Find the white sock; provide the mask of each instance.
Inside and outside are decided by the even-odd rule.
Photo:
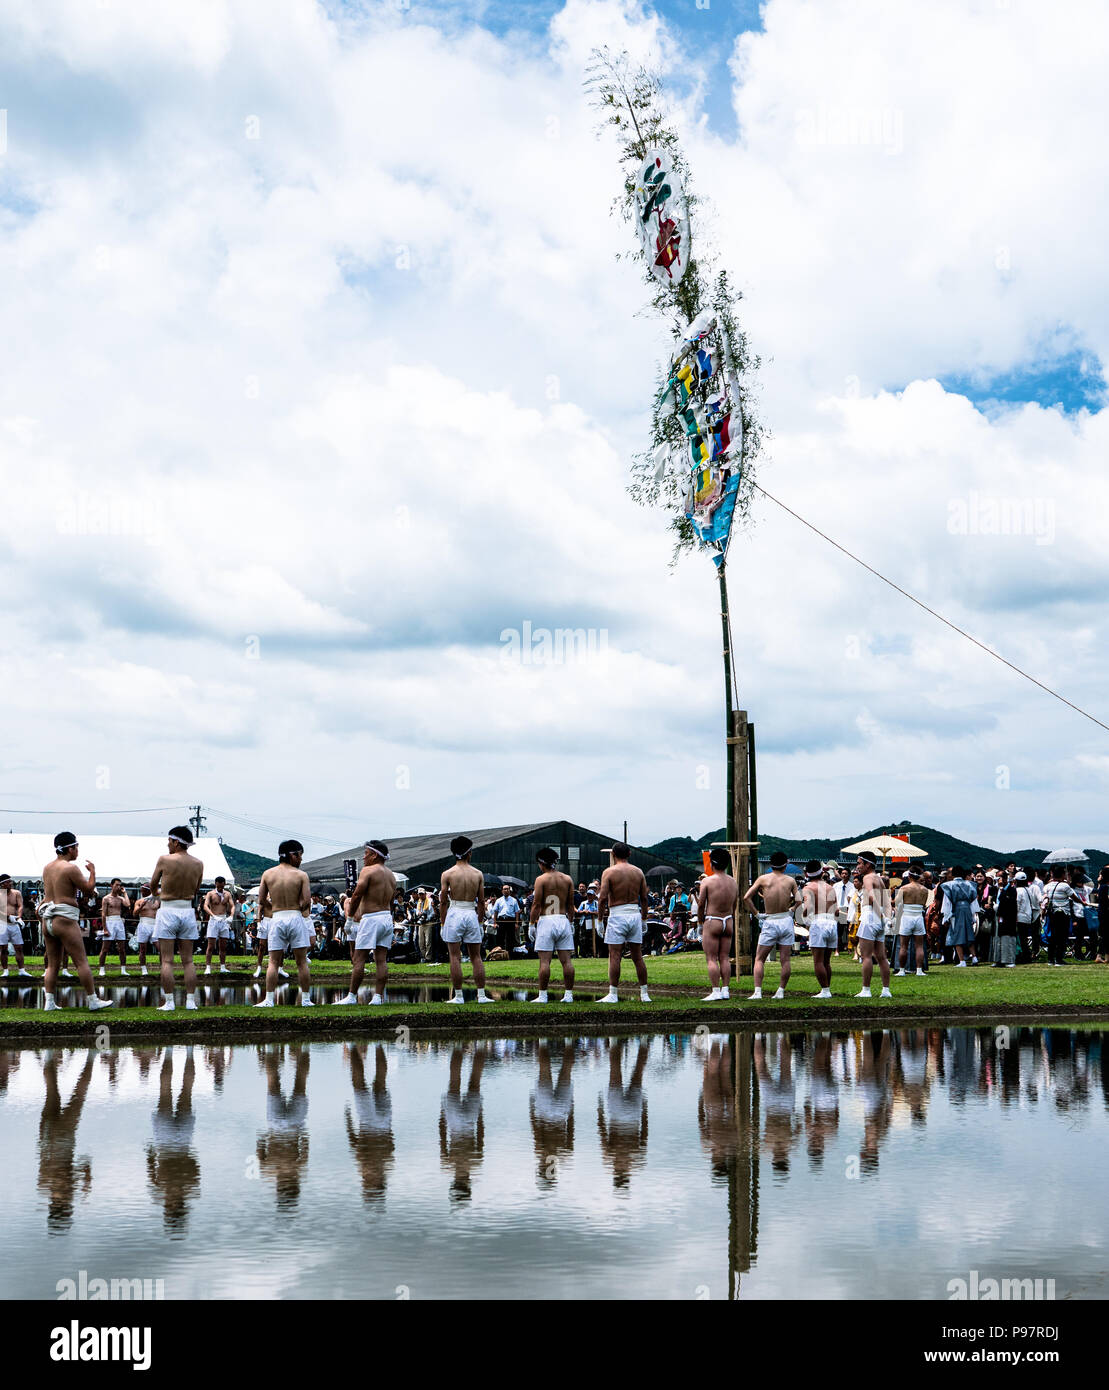
[[[375,992],[370,1001],[371,1005],[378,1006],[383,1005],[383,996],[380,994]]]
[[[615,989],[610,986],[608,993],[600,998],[598,1002],[609,1003],[614,1002],[618,1002],[618,995]]]
[[[720,989],[720,997],[722,1000],[726,1000],[730,999],[730,991],[728,986],[722,986]]]
[[[871,992],[870,988],[864,986],[857,994],[855,997],[862,997],[867,998],[871,997]]]
[[[302,990],[302,995],[300,1003],[302,1007],[307,1007],[314,1006],[314,1001],[311,999],[310,992],[306,990]]]
[[[883,987],[880,997],[892,997],[890,989],[887,987]]]
[[[779,987],[774,994],[773,998],[777,1000],[784,999],[784,989],[781,987]]]
[[[194,992],[186,995],[185,1007],[189,1010],[196,1010],[198,1007]]]
[[[571,990],[567,989],[564,994],[561,1002],[568,1003],[573,1003],[573,995]]]
[[[49,993],[44,995],[44,1002],[43,1007],[45,1011],[57,1010],[59,1007],[53,993]]]
[[[95,1010],[109,1008],[113,1006],[112,1001],[108,1000],[102,1000],[94,995],[87,1002],[87,1007],[91,1010]]]
[[[640,987],[640,996],[641,1002],[651,1002],[646,985]]]
[[[829,988],[824,987],[816,994],[810,997],[817,998],[827,998],[831,997]]]
[[[718,1001],[721,997],[719,987],[715,987],[710,991],[709,995],[703,997],[702,1002]]]
[[[753,993],[748,997],[751,999],[762,999],[762,991],[761,986],[755,986]]]
[[[536,998],[533,1002],[545,1004],[548,1002],[548,992],[545,990],[539,990]]]
[[[477,1002],[481,1003],[488,1002],[493,1002],[484,989],[483,987],[477,990]]]

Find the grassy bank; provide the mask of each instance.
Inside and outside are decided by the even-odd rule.
[[[396,1036],[399,1027],[422,1033],[456,1035],[550,1031],[551,1024],[570,1033],[728,1026],[819,1026],[822,1021],[855,1024],[978,1022],[1007,1018],[1109,1020],[1109,968],[1083,963],[1057,969],[1042,964],[1007,970],[934,966],[928,976],[892,979],[893,1000],[880,1000],[877,973],[871,999],[859,999],[860,967],[843,956],[833,963],[832,1000],[813,1000],[816,984],[809,958],[795,960],[783,1001],[771,998],[780,977],[776,963],[767,967],[762,1001],[750,1001],[751,976],[733,982],[732,999],[723,1003],[701,1001],[707,987],[703,958],[692,954],[647,959],[652,1003],[640,1003],[630,967],[625,963],[619,1005],[602,1005],[596,1001],[607,980],[606,962],[589,958],[577,961],[576,1003],[561,1005],[561,971],[553,970],[550,1005],[542,1006],[503,998],[489,1005],[434,1003],[334,1008],[324,1004],[308,1010],[295,1005],[260,1011],[250,1006],[211,1007],[165,1014],[151,1007],[94,1013],[80,1007],[51,1013],[19,1008],[0,1009],[0,1038],[23,1041],[88,1037],[92,1028],[107,1023],[113,1037],[159,1036],[201,1040],[222,1036]],[[523,960],[488,965],[489,989],[534,985],[539,963]],[[389,978],[397,985],[447,984],[446,966],[398,967]],[[347,973],[340,962],[313,965],[314,984],[340,984]],[[209,982],[245,983],[251,972],[244,969]],[[109,974],[97,985],[140,983]]]

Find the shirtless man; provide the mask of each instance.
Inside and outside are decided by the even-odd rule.
[[[9,947],[14,949],[17,971],[20,976],[29,977],[31,973],[25,968],[24,961],[22,926],[23,901],[21,892],[13,888],[10,874],[0,874],[0,977],[7,977],[9,973],[8,960]]]
[[[131,903],[120,878],[113,878],[110,888],[101,905],[103,917],[104,929],[99,961],[99,974],[104,977],[106,960],[110,944],[116,942],[120,963],[120,974],[126,977],[129,973],[126,969],[126,954],[127,936],[123,913],[131,911]]]
[[[193,903],[203,877],[203,863],[188,852],[194,835],[188,826],[175,826],[167,833],[168,852],[158,858],[151,880],[151,894],[161,900],[156,914],[154,936],[160,955],[160,975],[163,1000],[158,1011],[175,1011],[173,965],[175,950],[179,949],[183,968],[187,1009],[196,1010],[196,971],[193,962],[194,943],[198,938],[198,926]]]
[[[268,927],[269,962],[266,979],[266,994],[256,1007],[275,1007],[275,992],[285,951],[292,950],[296,964],[303,1008],[313,1006],[310,991],[311,978],[307,958],[311,940],[310,921],[311,893],[308,875],[300,869],[304,851],[299,841],[287,840],[278,846],[279,863],[263,872],[259,887],[259,912],[263,916],[272,911]]]
[[[821,988],[813,998],[830,999],[831,959],[838,945],[837,898],[836,887],[825,879],[822,867],[818,860],[811,860],[805,866],[806,881],[802,891],[805,915],[809,929],[809,941],[816,978]]]
[[[226,880],[222,875],[214,879],[214,887],[205,895],[203,906],[208,915],[205,976],[210,975],[213,952],[218,942],[220,960],[219,973],[227,973],[226,956],[228,942],[230,938],[230,925],[234,911],[233,897],[226,889]]]
[[[394,925],[391,905],[396,889],[396,877],[387,866],[389,854],[388,846],[380,840],[371,840],[364,844],[364,864],[347,907],[347,916],[354,922],[356,930],[352,960],[351,984],[347,996],[337,1001],[338,1005],[358,1004],[358,990],[362,983],[368,956],[373,953],[375,964],[375,990],[370,1003],[375,1006],[383,1005],[388,969],[388,952],[393,943]]]
[[[907,870],[907,877],[898,893],[895,908],[900,917],[898,957],[898,976],[905,976],[911,960],[910,954],[911,944],[915,938],[916,952],[916,974],[924,977],[925,936],[925,908],[929,895],[928,888],[922,883],[922,870],[914,865]]]
[[[530,919],[535,928],[535,943],[539,961],[537,1003],[547,1004],[552,956],[557,953],[564,978],[563,1003],[573,1003],[572,992],[575,974],[572,958],[574,939],[572,923],[574,884],[568,875],[555,869],[559,856],[553,848],[544,848],[537,853],[537,860],[542,870],[535,880]]]
[[[779,987],[773,997],[780,1000],[785,998],[785,988],[791,972],[791,949],[795,943],[794,910],[801,900],[796,881],[784,872],[788,859],[784,852],[778,851],[771,855],[771,872],[759,876],[746,892],[744,900],[750,911],[755,912],[754,900],[756,893],[761,892],[766,910],[760,921],[760,932],[753,971],[754,989],[750,999],[762,999],[762,984],[766,961],[771,951],[778,948],[781,969]]]
[[[80,911],[77,904],[77,889],[95,889],[95,866],[86,860],[87,877],[77,863],[78,840],[71,832],[61,832],[53,838],[57,857],[45,866],[42,874],[44,889],[40,914],[43,925],[45,962],[44,983],[44,1010],[51,1011],[59,1008],[55,996],[57,978],[64,951],[75,964],[81,982],[87,993],[87,1007],[92,1010],[111,1007],[112,1001],[98,999],[85,951],[84,939],[80,929]]]
[[[139,956],[140,974],[146,977],[149,973],[146,963],[147,950],[153,936],[159,903],[158,899],[151,894],[149,884],[142,887],[142,896],[136,900],[134,908],[136,916],[136,938]]]
[[[457,863],[442,873],[439,899],[442,925],[441,938],[448,946],[453,993],[450,1003],[463,1004],[461,946],[466,945],[470,960],[479,1004],[494,1002],[485,992],[485,968],[481,956],[485,910],[484,877],[471,863],[472,840],[463,834],[452,839],[450,847]]]
[[[862,987],[855,997],[872,998],[870,987],[875,957],[878,962],[883,986],[880,997],[892,997],[889,989],[890,969],[885,946],[885,919],[889,911],[889,890],[883,878],[876,870],[876,859],[871,853],[860,853],[857,863],[857,870],[862,876],[862,909],[858,940],[862,963]]]
[[[698,914],[711,989],[704,1002],[730,999],[731,951],[734,934],[734,918],[738,895],[738,884],[730,872],[730,856],[726,850],[718,847],[709,851],[713,873],[703,879],[698,894]]]
[[[609,954],[609,992],[597,1002],[617,1003],[623,949],[626,944],[629,948],[640,988],[640,1002],[650,1002],[647,986],[647,972],[642,951],[643,925],[648,909],[646,879],[639,868],[630,864],[630,847],[622,842],[612,846],[612,863],[602,873],[599,900],[599,916],[605,927],[604,938]]]

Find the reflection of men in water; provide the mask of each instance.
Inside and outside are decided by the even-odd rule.
[[[880,1146],[890,1126],[892,1111],[889,1077],[889,1066],[891,1049],[890,1034],[886,1032],[873,1032],[863,1041],[862,1058],[857,1084],[862,1099],[864,1115],[864,1135],[860,1153],[861,1168],[863,1172],[877,1172]]]
[[[10,1075],[18,1070],[21,1062],[21,1052],[11,1051],[0,1047],[0,1098],[4,1095],[8,1088]]]
[[[79,1177],[83,1196],[87,1196],[91,1188],[91,1163],[87,1157],[75,1158],[76,1132],[93,1074],[96,1053],[89,1050],[70,1100],[63,1105],[58,1084],[57,1057],[52,1049],[43,1055],[43,1075],[45,1094],[39,1132],[39,1166],[38,1189],[46,1195],[48,1208],[47,1229],[51,1234],[67,1232],[72,1224],[75,1189]]]
[[[146,1156],[148,1179],[152,1196],[162,1204],[164,1228],[168,1234],[183,1234],[187,1224],[189,1198],[200,1186],[199,1162],[191,1147],[196,1119],[190,1107],[195,1070],[192,1045],[185,1048],[185,1062],[180,1093],[175,1105],[173,1098],[173,1048],[167,1048],[163,1057],[159,1080],[159,1099],[153,1118],[153,1142],[147,1145]]]
[[[792,1049],[789,1037],[783,1034],[778,1036],[778,1074],[776,1078],[771,1075],[768,1063],[768,1047],[765,1035],[757,1036],[754,1042],[753,1052],[759,1084],[760,1103],[765,1114],[763,1146],[771,1154],[773,1170],[786,1175],[789,1170],[789,1154],[799,1132],[794,1120],[795,1104],[795,1085],[792,1073]]]
[[[558,1165],[563,1157],[572,1154],[574,1134],[572,1073],[576,1049],[571,1041],[563,1045],[557,1082],[553,1078],[550,1046],[542,1041],[538,1046],[538,1079],[530,1098],[530,1118],[537,1163],[537,1185],[542,1189],[553,1188],[557,1180]]]
[[[817,1034],[814,1038],[813,1052],[810,1067],[810,1096],[806,1107],[807,1149],[812,1167],[817,1168],[821,1165],[827,1141],[837,1132],[839,1121],[839,1089],[832,1067],[833,1047],[831,1035]]]
[[[552,847],[538,851],[537,860],[542,870],[535,881],[530,920],[535,929],[535,943],[539,962],[537,1003],[547,1004],[552,956],[557,953],[563,973],[564,991],[562,1003],[573,1002],[574,965],[572,959],[574,936],[570,919],[573,912],[573,882],[567,874],[556,870],[559,855]]]
[[[710,985],[710,992],[704,1002],[730,999],[731,953],[734,932],[734,918],[739,886],[730,873],[730,858],[726,849],[716,848],[710,851],[710,864],[714,872],[703,880],[698,895],[698,914]]]
[[[900,1076],[902,1093],[913,1120],[919,1124],[924,1122],[928,1095],[927,1076],[927,1037],[919,1030],[904,1030],[899,1035]],[[1006,1050],[1017,1057],[1017,1048]]]
[[[473,1052],[469,1082],[464,1095],[461,1088],[464,1049],[456,1046],[451,1053],[448,1089],[442,1098],[439,1129],[441,1165],[454,1170],[449,1193],[452,1202],[464,1202],[470,1200],[472,1193],[471,1179],[473,1171],[481,1165],[484,1145],[484,1125],[480,1092],[481,1075],[487,1058],[483,1044],[475,1044]]]
[[[282,1089],[280,1070],[285,1049],[283,1044],[266,1048],[260,1061],[267,1077],[267,1132],[259,1136],[256,1151],[261,1170],[274,1176],[278,1211],[295,1209],[299,1198],[302,1172],[307,1165],[309,1145],[307,1126],[308,1102],[306,1090],[310,1059],[309,1051],[304,1045],[297,1045],[290,1048],[296,1061],[292,1094],[287,1100]]]
[[[704,1054],[702,1088],[698,1103],[698,1118],[702,1147],[709,1154],[711,1174],[714,1180],[727,1179],[737,1156],[739,1144],[738,1122],[728,1043],[715,1038]]]
[[[215,1045],[205,1047],[205,1060],[211,1073],[214,1091],[218,1094],[222,1092],[226,1073],[230,1068],[234,1054],[233,1048]]]
[[[626,1089],[623,1083],[622,1068],[624,1055],[629,1045],[627,1039],[608,1041],[609,1063],[609,1082],[606,1092],[598,1098],[598,1125],[602,1157],[612,1168],[614,1188],[628,1188],[632,1171],[645,1163],[648,1132],[647,1100],[643,1088],[643,1080],[650,1044],[644,1040],[639,1043],[634,1067]]]
[[[364,1065],[364,1045],[354,1045],[345,1050],[350,1062],[353,1090],[353,1119],[351,1105],[346,1106],[345,1117],[348,1140],[361,1176],[363,1199],[367,1205],[380,1203],[385,1195],[389,1171],[393,1165],[395,1145],[392,1127],[391,1101],[387,1087],[387,1058],[385,1048],[379,1044],[375,1047],[375,1071],[372,1086],[367,1088]]]

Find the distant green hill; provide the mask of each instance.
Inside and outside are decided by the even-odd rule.
[[[998,850],[969,843],[930,827],[903,822],[893,826],[882,826],[834,839],[790,839],[759,833],[759,855],[764,859],[777,850],[783,851],[795,862],[802,863],[809,859],[837,859],[843,846],[883,834],[908,834],[913,845],[925,850],[936,864],[973,866],[979,862],[987,867],[1005,864],[1011,860],[1026,868],[1041,865],[1048,851],[1043,849]],[[709,848],[712,842],[725,840],[727,832],[722,828],[694,840],[689,837],[671,837],[646,848],[653,854],[678,868],[701,868],[701,850]],[[1109,859],[1107,852],[1083,847],[1089,859],[1087,870],[1093,877]]]
[[[221,841],[221,845],[225,859],[237,882],[258,880],[265,869],[274,865],[276,861],[231,846]]]

